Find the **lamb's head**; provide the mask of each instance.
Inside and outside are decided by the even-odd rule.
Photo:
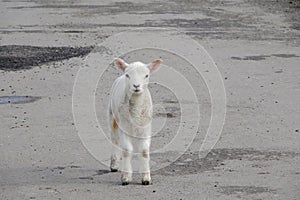
[[[144,91],[148,86],[150,74],[158,68],[162,61],[161,59],[156,60],[149,64],[145,64],[141,62],[135,62],[128,64],[123,60],[119,58],[115,60],[115,65],[123,71],[126,78],[126,82],[127,88],[130,93],[136,94],[140,94],[144,92]]]

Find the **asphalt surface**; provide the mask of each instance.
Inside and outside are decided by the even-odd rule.
[[[261,199],[300,199],[300,103],[300,69],[300,1],[261,1],[257,0],[207,1],[123,1],[85,1],[75,0],[69,1],[43,0],[19,1],[4,0],[0,4],[0,199]],[[135,173],[133,183],[125,187],[121,185],[119,172],[111,173],[108,168],[92,156],[79,137],[73,117],[72,102],[73,88],[79,68],[88,68],[85,58],[94,52],[101,53],[108,49],[93,49],[108,38],[122,31],[141,29],[177,30],[194,39],[203,46],[215,62],[223,78],[227,98],[226,117],[223,131],[214,149],[204,158],[199,157],[199,150],[208,128],[211,111],[210,94],[200,74],[194,71],[189,63],[167,52],[162,52],[159,56],[156,51],[146,50],[123,55],[124,59],[133,61],[137,58],[147,60],[158,56],[171,63],[174,68],[180,69],[195,87],[201,113],[198,133],[186,152],[166,152],[162,154],[153,155],[152,160],[157,163],[167,163],[166,167],[152,172],[153,185],[141,186],[141,176]],[[154,84],[150,86],[154,102],[161,105],[154,110],[154,124],[165,120],[165,126],[153,137],[152,148],[159,148],[171,141],[180,122],[180,105],[172,91]],[[101,126],[105,127],[106,117],[105,112],[111,83],[121,73],[110,65],[105,71],[99,82],[96,92],[97,117]],[[169,159],[180,153],[181,156],[174,162]]]

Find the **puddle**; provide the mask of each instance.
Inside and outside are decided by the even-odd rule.
[[[40,99],[41,99],[41,97],[27,96],[1,96],[0,99],[0,104],[13,104],[30,103],[36,101]]]

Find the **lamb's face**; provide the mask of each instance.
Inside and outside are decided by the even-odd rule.
[[[139,94],[143,93],[148,86],[150,74],[153,71],[158,68],[162,61],[160,60],[156,60],[153,62],[149,64],[145,64],[141,62],[134,62],[129,64],[125,63],[122,59],[116,59],[115,63],[118,67],[124,71],[124,75],[126,79],[126,81],[127,87],[130,93],[135,94]]]
[[[131,93],[139,94],[143,92],[147,88],[149,81],[150,71],[146,64],[139,62],[135,62],[130,64],[126,68],[124,72],[125,72],[126,81],[128,88]]]

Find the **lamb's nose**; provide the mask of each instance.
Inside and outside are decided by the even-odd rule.
[[[137,85],[133,84],[133,85],[136,89],[141,85]]]

